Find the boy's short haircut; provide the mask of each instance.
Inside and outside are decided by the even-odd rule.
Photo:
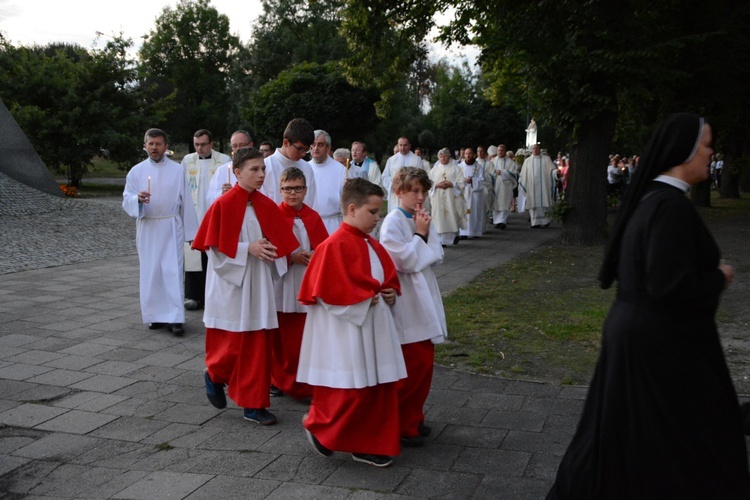
[[[144,143],[147,142],[149,138],[153,138],[162,137],[164,140],[165,144],[168,144],[168,139],[167,135],[163,130],[156,128],[151,128],[146,131],[144,138]]]
[[[300,179],[303,181],[303,185],[306,186],[306,179],[304,173],[299,168],[295,167],[289,167],[283,171],[280,180],[280,184],[291,181]]]
[[[431,188],[433,184],[425,170],[415,167],[402,167],[397,173],[393,180],[393,188],[394,192],[405,191],[409,191],[411,188],[414,181],[416,181],[427,191]]]
[[[236,150],[233,156],[232,163],[232,168],[234,169],[241,168],[242,164],[248,160],[257,159],[264,159],[263,153],[256,149],[247,147],[249,148],[240,148]]]
[[[381,187],[365,179],[359,178],[347,179],[343,187],[341,195],[341,206],[342,214],[346,214],[347,208],[350,204],[354,204],[357,208],[361,207],[367,203],[370,196],[376,196],[383,198],[385,194]]]
[[[287,140],[292,144],[299,142],[308,147],[314,142],[315,137],[313,127],[307,120],[300,118],[295,118],[289,122],[282,137]]]

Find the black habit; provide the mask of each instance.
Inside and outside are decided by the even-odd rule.
[[[624,227],[616,267],[618,294],[604,325],[601,351],[579,425],[560,466],[549,499],[698,499],[723,499],[750,498],[750,477],[738,401],[723,354],[714,317],[726,279],[719,269],[720,250],[688,198],[680,189],[652,180]]]

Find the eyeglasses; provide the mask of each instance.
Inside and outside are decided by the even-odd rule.
[[[300,146],[294,145],[296,144],[289,143],[290,145],[291,146],[297,150],[300,154],[305,154],[309,149],[309,147]]]
[[[298,193],[302,193],[305,189],[306,191],[306,186],[294,186],[292,187],[288,186],[284,186],[286,187],[281,187],[281,191],[286,194],[290,194],[293,192]]]

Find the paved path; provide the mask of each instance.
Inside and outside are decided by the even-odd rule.
[[[437,368],[425,418],[434,430],[425,448],[405,448],[389,469],[378,469],[353,462],[347,453],[323,459],[310,449],[300,423],[307,406],[286,397],[272,399],[272,410],[279,418],[279,425],[264,427],[244,421],[237,407],[217,411],[207,403],[202,385],[203,347],[201,313],[188,312],[185,338],[147,330],[141,322],[138,300],[138,264],[134,249],[134,222],[123,213],[117,199],[76,201],[56,199],[14,186],[0,175],[0,223],[4,245],[0,275],[0,498],[121,498],[126,499],[305,498],[380,499],[395,498],[440,498],[543,499],[578,419],[586,389],[485,377]],[[438,279],[446,292],[479,274],[555,237],[560,230],[530,231],[523,216],[514,215],[507,231],[491,230],[485,239],[464,241],[456,248],[448,248]]]

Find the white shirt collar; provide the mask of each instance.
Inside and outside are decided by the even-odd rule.
[[[665,183],[672,186],[686,192],[690,190],[690,184],[678,178],[662,174],[656,177],[653,181]]]

